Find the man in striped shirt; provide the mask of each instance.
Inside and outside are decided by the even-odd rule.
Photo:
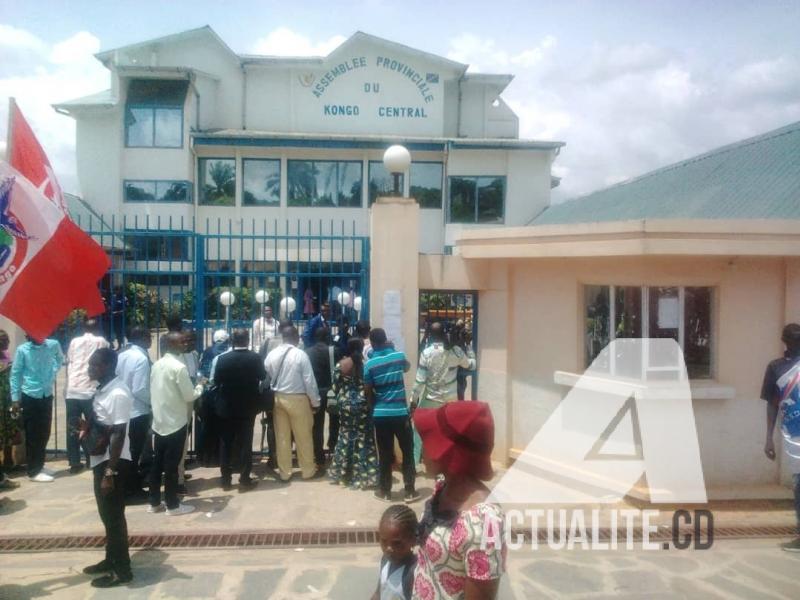
[[[364,365],[364,377],[365,395],[372,409],[379,459],[379,481],[375,497],[384,501],[391,502],[391,491],[392,481],[391,470],[394,459],[394,439],[397,438],[403,457],[404,500],[407,504],[418,500],[420,496],[415,489],[415,469],[413,455],[413,438],[403,376],[409,370],[410,365],[404,353],[395,349],[388,341],[384,330],[380,328],[371,329],[369,337],[373,350],[371,357]]]

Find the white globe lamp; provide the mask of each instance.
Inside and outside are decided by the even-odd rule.
[[[220,294],[219,301],[224,306],[229,307],[235,303],[236,299],[235,295],[229,291],[225,291]]]
[[[346,306],[349,304],[350,300],[350,294],[347,292],[342,291],[344,292],[339,293],[337,297],[337,300],[341,306]]]
[[[225,315],[226,329],[230,329],[229,325],[230,323],[230,307],[235,303],[236,299],[235,295],[229,291],[225,291],[220,294],[219,299],[220,303],[225,307]]]
[[[400,175],[408,171],[411,163],[411,157],[409,152],[403,145],[391,145],[385,152],[383,158],[384,167],[392,174],[394,181],[394,194],[398,196],[401,195],[400,184]]]
[[[262,289],[257,291],[255,295],[256,302],[261,305],[266,304],[269,300],[269,296],[268,292]]]
[[[353,303],[353,307],[355,311],[360,312],[362,307],[362,297],[357,295],[354,299]]]
[[[290,297],[284,297],[280,302],[280,307],[281,313],[285,316],[293,312],[296,308],[296,303],[294,299]]]

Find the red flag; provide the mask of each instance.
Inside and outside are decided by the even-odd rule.
[[[34,338],[41,340],[51,333],[73,309],[82,308],[91,316],[103,313],[105,309],[97,284],[111,265],[103,248],[76,225],[66,213],[63,196],[48,159],[22,114],[12,100],[10,104],[8,156],[12,166],[0,162],[0,313],[12,320]]]

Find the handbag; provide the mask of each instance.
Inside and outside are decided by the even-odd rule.
[[[334,356],[334,350],[333,346],[329,346],[328,348],[331,377],[331,387],[327,392],[327,398],[326,411],[333,416],[339,414],[339,396],[336,390],[337,390],[341,387],[334,384],[335,379]]]
[[[213,417],[217,411],[217,405],[219,393],[219,386],[212,383],[205,388],[197,402],[197,413],[201,420],[206,421]]]
[[[273,411],[275,403],[275,398],[274,391],[272,388],[272,383],[268,375],[259,385],[259,397],[258,408],[259,412],[269,412]],[[293,349],[289,348],[282,357],[276,373],[275,380],[277,382],[280,376],[284,362],[289,352]]]

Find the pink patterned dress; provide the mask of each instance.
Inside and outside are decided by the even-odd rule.
[[[466,579],[489,580],[500,578],[505,571],[507,549],[505,544],[504,515],[499,505],[487,503],[479,503],[466,510],[451,514],[437,513],[436,502],[443,488],[443,482],[438,482],[432,499],[428,502],[421,524],[422,535],[414,577],[413,600],[463,600]],[[482,549],[484,535],[486,542]]]

